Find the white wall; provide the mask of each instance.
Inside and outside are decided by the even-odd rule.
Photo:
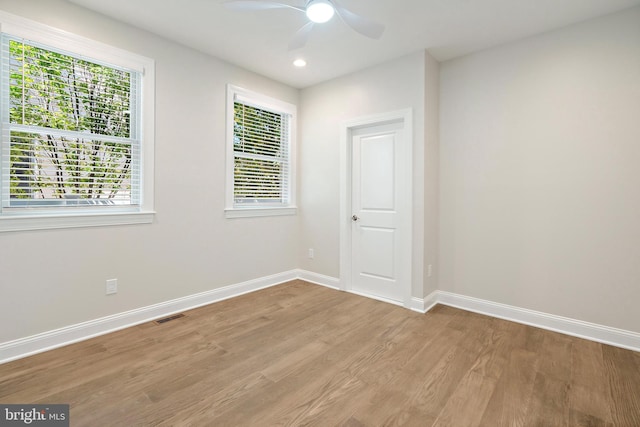
[[[640,128],[640,8],[637,8],[447,62],[441,65],[440,213],[439,282],[443,290],[633,331],[640,332]]]
[[[1,342],[299,267],[332,277],[339,277],[339,123],[364,115],[414,108],[413,296],[422,297],[438,289],[640,332],[640,315],[634,304],[640,300],[640,167],[640,8],[439,64],[424,51],[299,91],[59,0],[0,0],[1,9],[156,59],[156,221],[151,225],[5,233],[0,234],[0,304]],[[224,220],[224,96],[227,82],[299,105],[299,216]],[[104,296],[104,281],[118,277],[121,289],[116,296]],[[307,259],[307,248],[315,248],[315,260]],[[433,277],[427,277],[427,265],[433,264]]]
[[[427,52],[425,58],[425,93],[424,98],[425,110],[424,132],[425,136],[424,161],[424,225],[424,252],[423,273],[424,287],[422,295],[416,295],[420,297],[425,297],[438,289],[438,245],[439,233],[438,229],[439,171],[439,96],[440,64]],[[431,275],[429,275],[429,265],[431,265]]]
[[[298,91],[158,37],[111,20],[60,0],[0,0],[0,9],[156,59],[156,178],[155,185],[156,221],[151,225],[6,233],[0,234],[0,324],[0,342],[6,341],[204,291],[297,268],[297,217],[286,217],[224,220],[225,86],[229,82],[297,105]],[[105,279],[119,278],[118,295],[105,296]]]
[[[334,277],[339,277],[339,208],[340,204],[339,159],[340,124],[345,121],[363,116],[412,108],[414,121],[413,168],[413,195],[414,199],[413,220],[413,296],[423,297],[424,234],[425,160],[425,70],[428,63],[430,71],[437,70],[438,65],[434,60],[428,61],[426,52],[419,52],[325,83],[302,90],[301,141],[299,153],[299,192],[301,241],[298,261],[300,268]],[[307,258],[307,248],[314,248],[315,258],[311,260]],[[428,82],[437,84],[437,77]]]

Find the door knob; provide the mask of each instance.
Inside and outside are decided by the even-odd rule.
[[[360,218],[356,215],[353,215],[352,218],[353,221],[358,221],[359,219]]]

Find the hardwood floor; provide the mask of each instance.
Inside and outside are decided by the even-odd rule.
[[[356,426],[640,426],[640,354],[440,305],[424,315],[377,301],[296,281],[187,312],[185,317],[159,325],[152,322],[0,366],[0,403],[70,403],[72,426],[275,426],[279,425]]]

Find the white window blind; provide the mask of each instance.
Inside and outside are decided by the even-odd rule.
[[[235,96],[233,107],[233,151],[234,159],[233,182],[233,199],[235,207],[262,206],[287,206],[290,202],[291,175],[290,154],[291,114],[285,112],[275,111],[253,103],[248,100]]]
[[[100,62],[34,42],[3,34],[1,39],[2,81],[0,96],[2,104],[1,178],[2,209],[37,208],[47,210],[58,208],[91,209],[113,207],[139,206],[141,202],[140,83],[141,73]]]

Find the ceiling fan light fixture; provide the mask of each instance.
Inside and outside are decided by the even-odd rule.
[[[324,23],[328,21],[334,16],[335,10],[332,4],[327,0],[312,0],[307,4],[306,11],[306,15],[312,22],[317,23]]]

